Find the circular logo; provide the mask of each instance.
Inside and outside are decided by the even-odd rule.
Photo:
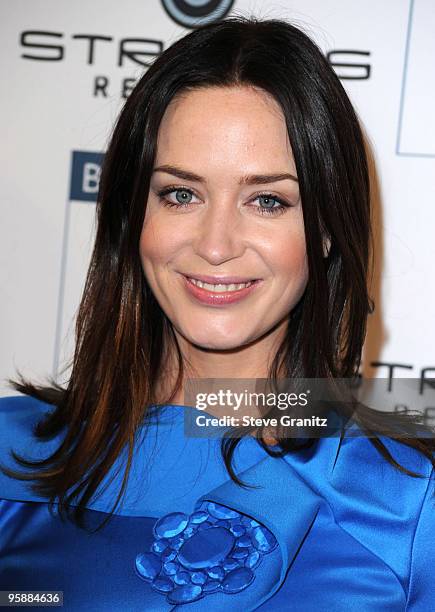
[[[191,29],[209,23],[219,20],[226,16],[234,3],[234,0],[162,0],[163,7],[169,16],[178,24]]]

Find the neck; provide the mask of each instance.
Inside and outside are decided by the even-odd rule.
[[[175,335],[183,360],[183,378],[180,387],[172,397],[169,403],[185,405],[184,399],[186,388],[186,381],[191,378],[200,379],[243,379],[243,386],[249,390],[256,390],[256,379],[265,379],[269,377],[270,368],[287,328],[287,318],[275,328],[259,339],[234,349],[219,350],[204,348],[193,344],[175,330]],[[172,346],[166,340],[163,361],[165,366],[157,386],[156,395],[168,398],[174,387],[177,379],[178,371],[176,352]],[[282,366],[280,376],[285,376]]]

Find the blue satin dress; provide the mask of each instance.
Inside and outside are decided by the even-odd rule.
[[[91,534],[49,512],[47,500],[30,491],[28,484],[0,474],[0,590],[63,591],[64,611],[165,611],[208,612],[215,611],[378,612],[427,612],[435,610],[435,506],[433,471],[428,460],[400,443],[382,438],[393,456],[408,468],[422,472],[425,478],[414,478],[401,473],[379,455],[370,442],[363,437],[323,438],[312,448],[281,458],[270,457],[252,437],[244,437],[235,452],[235,471],[246,482],[256,484],[258,488],[240,488],[229,477],[222,460],[219,439],[193,438],[184,436],[184,413],[195,408],[174,405],[162,407],[159,425],[144,427],[139,433],[125,497],[113,517],[103,529]],[[52,407],[29,397],[12,397],[0,399],[0,463],[10,467],[16,467],[8,452],[12,448],[28,458],[43,458],[52,453],[62,438],[37,443],[31,435],[33,425]],[[206,557],[215,555],[212,570],[180,567],[177,551],[161,542],[183,542],[183,517],[188,516],[191,536],[207,513],[208,532],[222,535],[220,545],[210,544]],[[112,507],[122,482],[124,454],[120,458],[86,507],[87,525],[99,525]],[[168,573],[186,578],[180,582],[198,594],[187,604],[170,598],[160,562],[165,565]],[[233,563],[238,573],[232,588],[225,590],[221,583],[232,568],[224,563]],[[156,525],[170,517],[165,525],[167,539],[157,540]],[[268,551],[252,545],[253,532],[259,533]],[[190,557],[201,558],[201,546],[190,546]],[[247,552],[262,559],[246,568]],[[151,579],[157,576],[163,586],[159,592],[153,585]],[[144,576],[138,572],[138,559],[145,560]],[[249,584],[236,586],[249,575]]]

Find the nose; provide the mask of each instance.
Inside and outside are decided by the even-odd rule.
[[[197,230],[194,241],[194,249],[197,255],[201,257],[212,265],[218,265],[234,258],[240,257],[244,251],[245,247],[245,243],[238,211],[233,201],[229,201],[225,202],[221,200],[220,202],[210,202],[198,223]]]

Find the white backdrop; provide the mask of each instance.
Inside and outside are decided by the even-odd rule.
[[[188,16],[176,11],[177,0],[95,0],[91,2],[64,0],[0,0],[1,13],[0,66],[2,81],[1,143],[0,310],[1,322],[0,395],[12,393],[4,381],[19,367],[24,374],[39,379],[58,370],[73,349],[74,319],[92,243],[98,163],[130,85],[147,67],[141,66],[189,30]],[[310,33],[334,65],[362,120],[373,149],[379,181],[381,204],[376,217],[379,286],[374,288],[377,310],[371,318],[363,365],[370,375],[388,376],[388,367],[373,368],[374,362],[407,366],[394,371],[395,376],[420,376],[421,369],[435,367],[435,286],[432,280],[435,249],[435,182],[435,122],[433,108],[435,97],[435,3],[431,0],[303,0],[259,1],[238,0],[220,3],[221,14],[229,7],[230,13],[251,14],[266,18],[286,18]],[[207,0],[189,0],[186,5],[207,12]]]

